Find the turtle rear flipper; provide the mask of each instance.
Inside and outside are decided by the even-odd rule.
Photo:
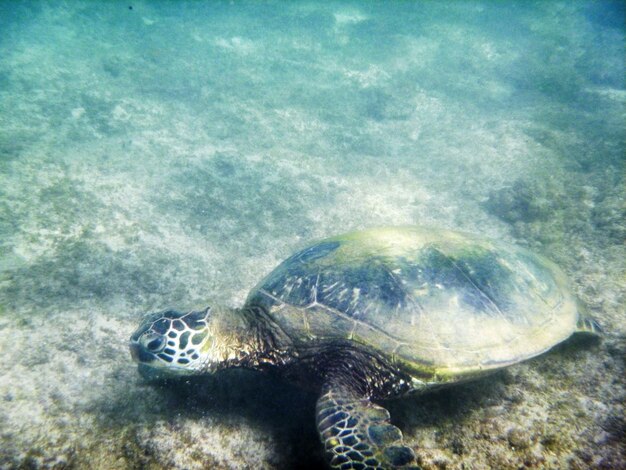
[[[576,333],[585,333],[595,335],[600,335],[603,333],[603,329],[597,321],[591,317],[586,315],[581,315],[578,320],[576,326]]]
[[[410,464],[415,464],[415,456],[412,449],[403,445],[401,431],[389,422],[390,415],[386,409],[375,404],[346,387],[330,383],[323,388],[323,392],[317,403],[317,425],[331,468],[336,469],[356,469],[371,470],[403,468],[404,469],[419,468]]]

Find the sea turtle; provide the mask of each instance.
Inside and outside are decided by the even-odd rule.
[[[480,376],[541,354],[577,331],[595,332],[596,324],[579,313],[578,305],[562,271],[553,263],[522,248],[452,231],[411,227],[374,229],[342,235],[316,242],[285,260],[254,288],[241,309],[214,307],[185,313],[169,310],[148,316],[130,338],[131,354],[140,366],[183,374],[205,374],[232,367],[279,371],[284,377],[318,389],[317,427],[332,469],[411,468],[415,463],[414,451],[403,443],[401,431],[389,421],[389,412],[376,402]]]

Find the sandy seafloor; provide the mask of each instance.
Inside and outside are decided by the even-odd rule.
[[[168,307],[187,309],[211,303],[238,306],[255,283],[282,259],[311,240],[350,230],[380,225],[421,224],[458,229],[526,245],[558,262],[570,276],[575,291],[606,332],[602,341],[575,338],[547,354],[477,382],[388,405],[424,469],[626,468],[625,435],[626,276],[625,261],[624,9],[622,2],[502,2],[352,3],[328,2],[216,3],[218,2],[0,2],[0,468],[298,469],[324,467],[314,423],[315,396],[271,378],[243,372],[181,384],[148,384],[139,376],[126,348],[128,337],[144,313]]]

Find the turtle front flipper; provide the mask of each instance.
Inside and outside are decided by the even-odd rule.
[[[362,397],[346,386],[327,384],[323,389],[322,394],[317,403],[317,425],[331,468],[336,469],[360,469],[364,470],[401,468],[410,469],[415,462],[415,456],[412,449],[403,445],[401,431],[389,422],[390,414],[386,409],[373,403],[367,398]]]

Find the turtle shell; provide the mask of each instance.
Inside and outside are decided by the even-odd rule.
[[[325,239],[302,250],[287,259],[258,284],[248,297],[247,306],[261,306],[276,324],[300,347],[339,340],[350,340],[376,351],[417,376],[429,375],[436,381],[456,380],[472,374],[509,365],[539,354],[568,337],[575,331],[578,315],[575,300],[560,269],[551,262],[522,248],[452,231],[411,227],[367,230]]]

